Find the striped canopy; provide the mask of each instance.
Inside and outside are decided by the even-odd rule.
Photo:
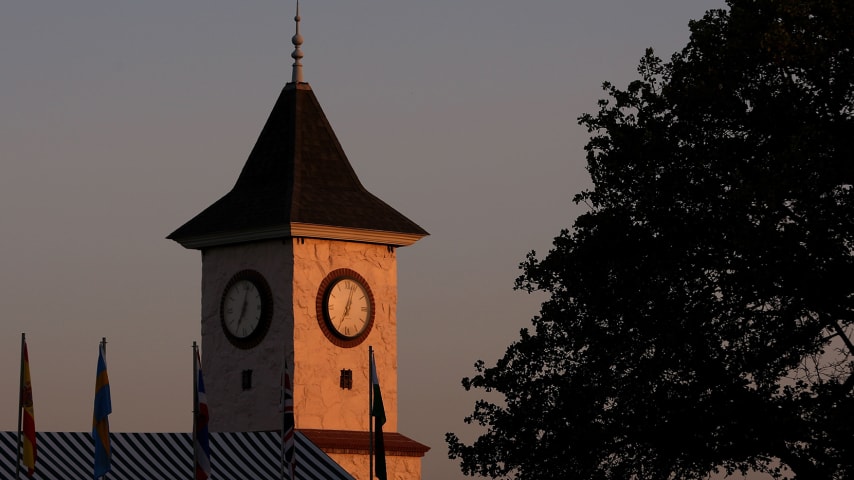
[[[106,480],[190,480],[194,478],[192,446],[192,436],[188,433],[111,433],[112,457],[111,470]],[[218,432],[210,434],[212,472],[210,480],[281,480],[281,451],[280,438],[278,432]],[[91,434],[87,432],[38,432],[36,471],[33,478],[40,480],[91,480],[93,476],[93,463],[94,447]],[[296,435],[296,480],[354,480],[353,476],[349,474],[297,430]],[[17,454],[16,446],[17,432],[0,432],[0,477],[14,479]],[[26,478],[26,467],[21,467],[21,479]]]

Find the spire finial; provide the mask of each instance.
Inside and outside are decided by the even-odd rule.
[[[299,23],[301,19],[299,13],[299,0],[296,1],[296,14],[294,18],[296,25],[296,33],[292,38],[292,42],[295,48],[291,56],[294,60],[292,72],[292,82],[295,84],[304,83],[302,69],[301,59],[303,58],[303,54],[300,48],[303,42],[303,38],[299,30]]]

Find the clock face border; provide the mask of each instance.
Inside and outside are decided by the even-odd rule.
[[[273,301],[272,292],[264,276],[255,270],[247,269],[236,272],[223,288],[219,311],[221,328],[228,341],[234,346],[241,349],[250,349],[258,345],[264,338],[268,332],[272,322],[273,310]],[[242,281],[247,281],[253,284],[260,294],[262,310],[258,325],[247,337],[238,337],[232,334],[227,327],[224,312],[225,303],[228,292],[235,284]]]
[[[374,296],[369,284],[363,276],[351,269],[343,268],[330,272],[319,285],[316,302],[316,317],[321,330],[329,341],[335,345],[344,348],[353,348],[364,342],[373,328],[376,310]],[[369,315],[364,327],[356,336],[350,337],[343,336],[333,328],[326,308],[326,304],[331,288],[343,279],[351,279],[360,284],[367,294],[367,298],[369,305]]]

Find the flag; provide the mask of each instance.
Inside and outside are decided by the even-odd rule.
[[[109,383],[106,364],[105,341],[99,345],[99,354],[96,379],[92,435],[95,446],[94,469],[94,478],[98,479],[111,470],[111,450],[108,415],[112,413]]]
[[[371,351],[370,365],[371,369],[371,380],[373,392],[373,399],[371,407],[371,415],[374,419],[375,426],[374,431],[375,439],[374,443],[375,447],[375,476],[381,480],[387,480],[387,476],[383,435],[382,428],[386,421],[386,417],[373,355],[373,351]]]
[[[283,369],[281,381],[281,393],[280,410],[283,416],[282,438],[283,470],[288,472],[288,479],[294,480],[294,474],[296,461],[295,454],[295,426],[293,396],[291,382],[286,363],[285,362]]]
[[[23,463],[27,468],[27,476],[32,477],[35,471],[36,453],[36,441],[34,415],[34,409],[27,346],[24,340],[22,351],[22,371],[20,395],[20,403],[23,415]]]
[[[209,414],[200,359],[196,349],[195,355],[196,375],[196,403],[195,407],[196,415],[194,428],[195,428],[194,462],[195,466],[195,476],[196,480],[207,480],[211,474],[209,435],[208,425],[209,421]]]

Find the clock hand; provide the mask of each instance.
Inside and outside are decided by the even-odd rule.
[[[247,306],[247,290],[244,290],[243,300],[242,303],[241,312],[238,318],[237,325],[238,329],[240,325],[245,314],[245,313]]]
[[[356,289],[355,285],[351,285],[350,290],[350,291],[347,302],[345,308],[345,316],[349,313],[352,302],[353,296]]]
[[[340,330],[341,325],[346,318],[349,313],[350,308],[352,303],[352,298],[355,291],[355,285],[351,285],[349,288],[350,291],[346,305],[340,321],[338,327]]]

